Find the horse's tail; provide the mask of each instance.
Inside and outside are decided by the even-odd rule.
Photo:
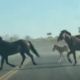
[[[40,57],[38,53],[31,42],[29,40],[28,42],[30,43],[30,47],[33,53],[38,57]]]

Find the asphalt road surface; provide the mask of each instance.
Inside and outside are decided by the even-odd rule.
[[[48,44],[48,42],[43,44],[37,45],[37,43],[34,43],[34,45],[38,51],[41,57],[39,58],[38,58],[34,56],[34,59],[37,64],[38,65],[33,65],[30,59],[29,58],[28,56],[27,59],[24,64],[26,64],[21,68],[16,67],[15,70],[12,69],[15,69],[11,67],[5,64],[4,63],[4,67],[2,71],[0,71],[0,80],[80,80],[80,65],[78,64],[80,64],[79,60],[76,66],[73,66],[73,62],[72,64],[67,61],[66,53],[64,53],[64,59],[63,57],[62,62],[59,63],[58,60],[59,62],[59,56],[60,56],[58,52],[57,51],[53,52],[52,51],[52,47],[54,44],[49,42]],[[22,58],[18,55],[20,54],[14,56],[10,56],[9,58],[9,62],[15,64],[17,65],[15,66],[19,66],[20,63]],[[72,57],[71,55],[71,60],[74,62],[72,58]]]

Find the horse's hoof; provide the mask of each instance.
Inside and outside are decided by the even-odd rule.
[[[72,62],[73,61],[69,62],[72,63]]]
[[[0,72],[2,69],[3,68],[0,68]]]
[[[37,55],[37,57],[40,57],[40,55]]]
[[[21,68],[21,66],[18,67]]]
[[[69,60],[70,63],[73,63],[71,62],[73,61]]]
[[[74,63],[73,66],[76,66],[76,63]]]
[[[38,64],[34,63],[32,64],[36,65]]]

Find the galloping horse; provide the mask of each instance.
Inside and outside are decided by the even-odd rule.
[[[15,65],[9,63],[8,61],[8,57],[9,55],[13,55],[19,53],[20,53],[20,54],[22,57],[22,61],[19,67],[21,67],[23,63],[24,62],[26,57],[25,54],[26,53],[31,59],[34,65],[36,65],[35,61],[34,61],[33,57],[30,53],[30,48],[34,54],[38,57],[40,57],[38,53],[30,41],[27,41],[22,39],[12,42],[8,42],[4,40],[0,37],[0,54],[2,58],[1,59],[1,65],[0,70],[2,70],[4,62],[5,60],[8,66],[9,65],[13,67],[15,67]]]
[[[72,36],[71,37],[71,33],[66,30],[62,30],[61,33],[60,33],[58,38],[57,41],[60,41],[64,39],[66,43],[67,43],[70,50],[70,52],[68,52],[67,56],[70,63],[72,63],[72,62],[69,57],[72,52],[75,62],[73,65],[76,65],[77,61],[76,60],[76,56],[75,51],[80,51],[80,35]]]

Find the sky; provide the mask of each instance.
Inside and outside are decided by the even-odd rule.
[[[32,37],[33,38],[43,37],[47,37],[47,33],[50,32],[51,32],[53,37],[58,36],[61,30],[65,29],[71,32],[73,36],[74,35],[80,34],[78,32],[78,27],[80,27],[80,0],[0,0],[0,36],[9,35],[9,36],[16,35],[17,35],[22,38],[28,35]]]

